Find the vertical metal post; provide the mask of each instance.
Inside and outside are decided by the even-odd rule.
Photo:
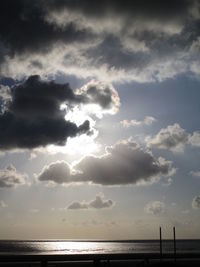
[[[175,227],[173,227],[173,232],[174,246],[174,260],[176,263],[176,238]]]
[[[162,258],[162,230],[160,226],[160,262]]]

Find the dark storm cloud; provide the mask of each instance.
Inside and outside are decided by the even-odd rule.
[[[73,22],[67,25],[63,28],[56,27],[45,20],[46,8],[46,2],[38,0],[34,1],[19,0],[15,1],[9,0],[0,1],[0,33],[1,41],[0,45],[1,49],[0,60],[6,55],[13,57],[17,54],[36,53],[40,52],[42,53],[46,53],[55,45],[59,44],[60,41],[66,44],[69,43],[84,41],[85,39],[90,37],[90,33],[85,30],[78,30],[73,23]]]
[[[112,80],[130,80],[147,81],[157,79],[161,80],[187,71],[187,67],[193,72],[198,74],[199,54],[191,49],[198,40],[200,33],[200,5],[198,0],[176,0],[172,1],[144,0],[131,0],[119,1],[110,0],[96,1],[88,0],[84,1],[80,0],[71,1],[65,0],[58,1],[52,0],[37,0],[29,2],[24,0],[1,0],[0,5],[0,58],[2,75],[24,76],[40,70],[41,74],[54,74],[58,72],[71,73],[83,77],[99,77]],[[20,64],[20,68],[16,67]]]
[[[41,181],[53,181],[54,183],[65,184],[87,182],[94,184],[107,185],[124,185],[128,184],[151,183],[157,180],[162,176],[170,176],[174,174],[175,170],[172,166],[172,162],[167,161],[162,158],[156,159],[151,153],[144,151],[135,143],[130,141],[119,143],[112,147],[107,148],[107,153],[101,157],[89,156],[83,158],[80,162],[75,165],[73,171],[66,162],[56,162],[44,167],[40,174],[36,177]]]
[[[58,117],[62,117],[65,113],[60,110],[60,105],[68,101],[73,102],[78,102],[78,97],[75,96],[72,90],[69,86],[69,84],[57,84],[53,81],[47,82],[49,81],[42,81],[38,75],[35,75],[30,77],[22,84],[15,87],[12,92],[12,101],[9,105],[9,111],[13,113],[18,116],[22,117],[30,115],[35,118],[36,117],[43,117],[47,118]]]
[[[73,137],[79,134],[86,133],[89,131],[89,121],[86,121],[81,125],[79,127],[75,124],[65,120],[64,118],[53,118],[49,119],[47,118],[43,118],[36,120],[32,120],[30,116],[19,118],[10,112],[6,112],[0,116],[0,149],[7,150],[5,149],[22,148],[35,148],[41,146],[45,146],[49,144],[61,145],[65,145],[67,137]]]
[[[70,116],[66,119],[66,115],[69,111],[73,113],[74,108],[83,108],[83,106],[90,104],[97,104],[101,109],[101,117],[105,113],[109,113],[113,114],[117,112],[120,104],[120,100],[117,92],[112,85],[99,82],[92,81],[88,83],[74,93],[68,84],[60,84],[50,81],[41,80],[39,75],[30,76],[30,77],[22,83],[11,88],[4,86],[0,86],[0,149],[27,148],[34,148],[44,146],[51,144],[58,145],[65,145],[67,138],[76,136],[84,133],[91,134],[92,132],[90,128],[89,121],[87,120],[78,126],[75,123],[71,122]],[[90,113],[95,115],[95,111],[91,108]]]
[[[74,93],[68,84],[61,85],[53,82],[41,81],[39,76],[30,76],[23,84],[16,86],[12,89],[11,97],[12,99],[7,103],[5,112],[0,115],[0,149],[27,148],[33,148],[41,146],[45,146],[49,144],[64,145],[66,142],[67,137],[73,137],[79,134],[86,133],[89,131],[89,121],[85,121],[82,125],[78,126],[74,123],[65,120],[65,112],[60,109],[61,104],[69,102],[72,103],[79,101],[79,97],[75,97]]]
[[[162,80],[182,72],[186,72],[188,61],[192,62],[188,66],[192,72],[198,73],[198,60],[199,56],[191,51],[190,48],[197,39],[200,34],[199,28],[200,14],[200,8],[199,1],[191,0],[160,1],[156,0],[147,1],[143,0],[123,1],[92,1],[88,0],[84,1],[79,0],[75,1],[57,1],[51,0],[47,5],[49,9],[49,14],[54,14],[54,22],[66,25],[69,16],[69,21],[76,21],[78,27],[84,28],[84,24],[93,31],[97,33],[100,40],[97,44],[85,50],[81,56],[86,62],[93,65],[98,69],[104,68],[111,74],[114,69],[116,74],[109,79],[130,79],[142,81],[153,80],[157,79]],[[125,70],[125,74],[121,73]]]
[[[107,148],[107,153],[105,156],[99,157],[88,156],[83,159],[77,164],[76,169],[82,172],[81,177],[83,181],[87,181],[96,184],[109,185],[132,184],[136,184],[142,182],[153,182],[155,177],[165,176],[169,175],[172,169],[171,163],[154,158],[150,153],[141,149],[136,143],[127,141],[127,143],[121,143],[117,144],[113,147]]]
[[[110,13],[123,14],[132,16],[133,15],[141,15],[139,16],[158,18],[164,20],[168,18],[176,17],[178,15],[187,13],[188,9],[191,5],[193,1],[185,0],[174,0],[173,2],[165,0],[161,2],[158,0],[152,0],[148,1],[144,0],[106,0],[98,1],[88,0],[84,1],[80,0],[69,1],[65,0],[58,1],[54,0],[46,1],[48,8],[55,10],[61,10],[64,8],[68,8],[73,11],[78,11],[83,13],[88,16],[96,17],[97,15],[104,16],[106,15],[106,11]]]
[[[105,38],[101,43],[96,46],[89,49],[86,53],[87,57],[95,64],[95,63],[99,66],[106,64],[110,67],[115,67],[116,69],[120,69],[141,68],[145,65],[150,61],[150,56],[148,52],[140,51],[129,51],[125,49],[124,50],[123,44],[119,37],[115,36],[111,34],[106,37]]]

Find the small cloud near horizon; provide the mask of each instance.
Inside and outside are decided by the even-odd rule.
[[[154,215],[159,215],[165,212],[165,203],[160,201],[154,201],[147,203],[144,209],[146,212],[146,213]]]
[[[114,201],[110,199],[106,200],[103,193],[97,194],[95,199],[88,202],[84,201],[78,202],[80,201],[75,201],[70,204],[70,205],[66,208],[71,210],[84,209],[101,209],[112,208],[115,204],[115,202]]]

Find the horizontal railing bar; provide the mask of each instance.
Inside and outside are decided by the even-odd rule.
[[[48,262],[55,261],[93,261],[98,260],[96,261],[107,260],[131,260],[144,259],[142,260],[151,259],[160,259],[160,254],[158,253],[120,253],[106,254],[101,253],[103,254],[61,254],[57,255],[39,254],[24,254],[10,255],[8,254],[0,255],[0,262],[28,262],[26,261],[33,262],[40,262],[44,261]],[[190,259],[194,258],[195,259],[199,258],[200,260],[200,253],[176,253],[176,258],[179,259]],[[172,259],[174,258],[174,254],[172,253],[163,253],[162,256],[163,259]]]

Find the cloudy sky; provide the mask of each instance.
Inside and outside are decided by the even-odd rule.
[[[0,230],[0,238],[48,238],[139,239],[158,238],[158,226],[163,226],[163,236],[171,238],[173,225],[177,227],[177,238],[200,238],[199,224],[200,220],[200,70],[200,0],[148,0],[104,0],[100,1],[88,0],[36,0],[32,1],[20,0],[1,0],[0,5]]]

